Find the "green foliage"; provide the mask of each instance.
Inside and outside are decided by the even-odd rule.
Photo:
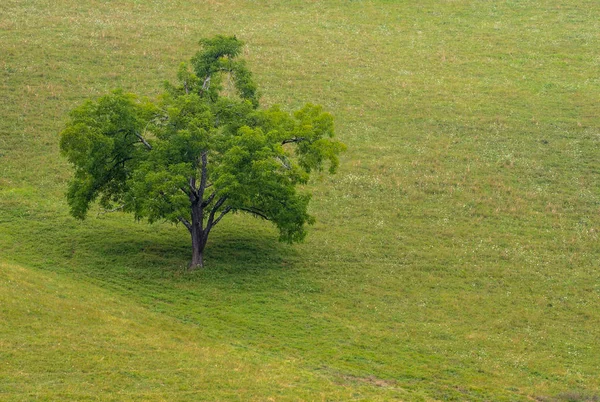
[[[166,92],[155,103],[140,100],[134,95],[118,90],[95,101],[87,101],[71,113],[71,118],[61,135],[60,149],[75,168],[75,175],[69,186],[68,200],[73,216],[83,219],[92,202],[99,198],[101,206],[108,208],[118,204],[126,211],[133,212],[137,219],[147,218],[151,222],[163,219],[172,223],[183,222],[190,230],[198,224],[205,238],[222,216],[230,212],[244,212],[272,221],[280,231],[280,240],[290,242],[301,241],[306,235],[305,226],[315,221],[307,212],[310,195],[297,191],[297,185],[306,183],[312,169],[321,170],[325,163],[329,163],[329,172],[334,173],[339,163],[338,156],[345,146],[334,139],[333,117],[318,106],[308,104],[291,116],[276,106],[263,110],[258,109],[256,86],[244,62],[237,59],[243,43],[234,37],[217,36],[200,42],[203,47],[192,59],[193,73],[185,62],[180,65],[177,85],[165,84]],[[240,98],[222,96],[222,79],[227,74],[231,75]],[[199,218],[192,212],[196,205],[210,213],[200,212]]]
[[[200,83],[197,77],[201,78],[201,83],[204,90],[208,90],[210,94],[210,98],[214,101],[218,99],[219,92],[222,88],[220,84],[224,74],[231,74],[240,97],[251,102],[254,107],[258,107],[258,97],[256,85],[252,79],[251,74],[243,60],[235,60],[240,53],[243,45],[235,36],[229,37],[219,35],[209,39],[203,39],[199,42],[203,47],[203,51],[198,53],[192,58],[191,62],[194,69],[195,75],[190,75],[188,80],[183,82],[184,86],[191,91],[198,90],[197,87]],[[206,88],[210,82],[210,89]]]
[[[156,112],[150,103],[141,104],[134,95],[125,94],[121,91],[115,91],[111,94],[103,97],[96,102],[88,101],[71,112],[71,120],[61,135],[60,146],[69,161],[75,168],[75,176],[69,185],[68,198],[72,213],[75,217],[83,219],[91,203],[99,197],[101,206],[110,208],[112,203],[121,201],[123,196],[129,189],[128,179],[133,169],[144,156],[136,146],[136,136],[144,130],[148,120]]]

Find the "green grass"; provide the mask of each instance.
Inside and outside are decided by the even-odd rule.
[[[2,364],[0,394],[3,400],[149,400],[259,400],[301,398],[317,399],[324,398],[349,399],[356,392],[374,395],[364,384],[344,387],[329,380],[325,375],[299,367],[297,360],[262,354],[239,345],[220,342],[206,337],[199,325],[193,325],[132,305],[131,301],[99,287],[74,280],[64,275],[34,271],[14,265],[2,264],[0,282],[3,322],[0,337]],[[383,395],[394,396],[386,388]]]
[[[0,399],[205,400],[586,400],[600,394],[600,269],[600,222],[599,3],[595,1],[280,1],[125,1],[97,2],[4,0],[0,5],[0,314]],[[240,216],[225,220],[211,236],[205,270],[191,274],[184,272],[190,251],[184,228],[136,223],[128,215],[92,213],[83,224],[69,217],[64,192],[71,171],[58,152],[58,134],[71,107],[118,86],[145,95],[158,94],[162,80],[174,78],[177,65],[197,51],[197,39],[217,33],[236,34],[247,42],[246,56],[263,93],[263,105],[279,103],[293,109],[309,101],[322,104],[336,116],[337,133],[349,147],[337,176],[318,176],[311,184],[316,221],[305,244],[289,246],[276,243],[277,233],[264,222]]]

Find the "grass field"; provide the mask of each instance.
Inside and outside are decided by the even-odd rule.
[[[0,400],[366,400],[580,401],[600,399],[600,18],[600,2],[588,0],[259,1],[122,0],[79,2],[72,0],[2,0],[0,12]],[[246,42],[245,55],[263,94],[262,104],[296,108],[307,102],[321,103],[335,115],[338,137],[349,146],[337,176],[316,176],[309,186],[314,194],[311,209],[317,220],[304,244],[291,246],[277,243],[277,232],[262,221],[238,215],[223,221],[210,237],[204,271],[186,273],[191,248],[185,228],[134,222],[130,215],[93,212],[85,223],[70,218],[64,194],[71,170],[58,151],[58,136],[70,109],[117,86],[149,97],[160,93],[162,81],[174,79],[177,66],[197,52],[199,38],[219,33],[235,34]]]

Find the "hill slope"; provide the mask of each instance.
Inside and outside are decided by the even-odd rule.
[[[119,0],[104,2],[4,0],[0,4],[0,256],[3,276],[15,282],[3,282],[1,308],[13,318],[2,329],[3,354],[0,389],[21,400],[31,395],[59,399],[59,392],[107,400],[122,389],[132,397],[169,399],[159,384],[170,380],[174,389],[193,392],[199,389],[218,399],[235,399],[234,390],[251,399],[314,399],[321,391],[332,399],[526,400],[599,395],[600,317],[600,135],[598,59],[600,3],[594,0],[450,1],[213,1]],[[313,192],[312,210],[317,219],[304,245],[277,245],[277,234],[266,223],[239,215],[223,221],[207,246],[207,269],[190,275],[184,272],[190,254],[186,229],[160,224],[150,226],[134,222],[130,216],[93,211],[86,223],[70,219],[63,194],[71,171],[58,152],[58,136],[69,109],[116,86],[148,96],[159,93],[162,80],[174,78],[177,65],[197,51],[197,39],[217,33],[236,34],[248,43],[244,53],[264,95],[262,103],[294,108],[308,101],[322,104],[335,115],[338,135],[349,147],[336,177],[318,176],[308,185]],[[61,286],[67,286],[66,299],[59,297]],[[57,361],[55,373],[44,361]],[[83,373],[98,371],[97,381]],[[128,306],[123,317],[117,305]]]
[[[5,400],[195,400],[240,400],[355,399],[359,394],[370,399],[398,396],[399,392],[359,384],[353,387],[334,384],[322,375],[300,368],[295,361],[256,353],[210,339],[199,326],[185,324],[137,306],[128,299],[87,283],[74,280],[64,275],[36,271],[11,264],[0,263],[0,312],[4,322],[0,330],[0,399]]]

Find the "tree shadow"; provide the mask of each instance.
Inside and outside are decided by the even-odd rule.
[[[191,243],[188,232],[183,228],[165,224],[137,225],[128,224],[124,227],[117,227],[113,224],[105,224],[97,220],[89,230],[83,230],[77,241],[77,250],[73,252],[80,255],[78,259],[83,265],[82,257],[107,273],[123,273],[139,279],[155,277],[162,278],[181,278],[187,275],[188,279],[211,276],[216,272],[222,275],[232,275],[259,274],[264,271],[280,270],[290,266],[290,261],[295,260],[298,252],[292,246],[280,243],[273,229],[261,227],[260,223],[249,224],[245,222],[240,228],[234,222],[211,234],[205,253],[205,267],[194,273],[189,272],[188,265],[191,258]]]
[[[14,241],[5,244],[4,257],[8,260],[47,271],[62,272],[94,283],[101,287],[115,290],[119,293],[132,296],[151,308],[169,309],[202,309],[206,303],[219,303],[215,295],[226,297],[234,304],[246,305],[258,294],[268,293],[273,296],[312,287],[305,284],[306,280],[297,270],[298,253],[295,247],[277,242],[277,231],[262,222],[248,219],[234,219],[213,232],[206,250],[205,268],[191,272],[187,269],[191,258],[191,241],[185,228],[162,224],[135,223],[126,215],[98,219],[92,218],[80,223],[66,215],[56,214],[50,219],[12,221],[7,233]]]

